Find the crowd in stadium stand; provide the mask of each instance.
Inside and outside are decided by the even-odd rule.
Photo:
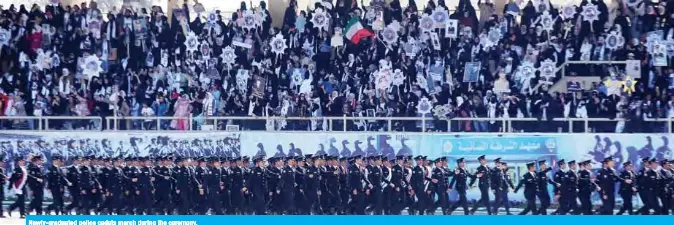
[[[443,0],[429,1],[424,8],[417,7],[418,1],[410,0],[407,6],[397,1],[374,0],[365,7],[355,0],[336,0],[319,2],[307,9],[298,8],[296,1],[290,0],[281,22],[273,21],[264,1],[254,8],[242,1],[239,11],[226,13],[187,3],[180,9],[118,7],[104,13],[94,4],[71,5],[12,5],[2,9],[0,17],[0,116],[18,118],[1,120],[0,129],[38,128],[45,125],[52,129],[91,129],[109,126],[99,120],[54,120],[47,124],[23,116],[91,116],[107,118],[174,116],[193,120],[174,118],[157,123],[149,119],[127,120],[116,129],[183,130],[207,125],[238,125],[245,130],[364,130],[494,132],[504,130],[503,118],[536,118],[528,122],[515,122],[508,124],[513,131],[538,132],[569,131],[568,123],[552,120],[556,118],[596,118],[617,119],[609,122],[590,122],[588,128],[596,132],[663,132],[670,124],[652,121],[674,116],[674,102],[670,96],[674,87],[674,71],[669,65],[674,53],[674,5],[667,1],[616,0],[611,2],[582,0],[579,4],[555,5],[545,0],[521,2],[511,0],[498,12],[491,0],[481,0],[475,5],[466,0],[459,0],[457,8],[448,8]],[[428,119],[426,123],[412,120],[394,120],[389,127],[386,120],[353,120],[328,122],[320,117],[403,117]],[[220,120],[215,124],[212,116],[298,117],[317,118],[313,120]],[[572,131],[584,131],[582,122],[577,122]],[[491,118],[495,120],[470,120],[464,118]],[[597,77],[596,81],[586,82],[586,77]],[[452,118],[463,118],[449,123]]]

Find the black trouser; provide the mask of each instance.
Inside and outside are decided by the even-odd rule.
[[[539,200],[541,204],[540,205],[540,209],[539,207],[538,212],[535,213],[536,216],[538,214],[543,215],[547,215],[547,210],[550,205],[551,200],[550,197],[549,192],[548,194],[547,190],[543,190],[545,191],[539,191],[537,194]]]
[[[72,200],[70,204],[69,205],[65,207],[65,211],[68,213],[74,209],[77,211],[79,210],[81,199],[81,194],[78,188],[74,187],[70,187],[69,190]]]
[[[152,192],[149,187],[141,187],[139,192],[138,199],[139,206],[137,210],[136,214],[141,215],[145,214],[148,215],[152,213],[152,206],[154,202],[153,200],[153,196]]]
[[[209,206],[212,210],[212,214],[215,215],[223,215],[221,199],[220,198],[219,187],[215,186],[217,187],[209,187],[208,192],[208,197],[207,202],[208,200],[209,204],[206,208],[206,212]]]
[[[508,193],[507,190],[495,190],[495,194],[494,192],[495,198],[495,202],[493,206],[493,211],[492,209],[493,214],[498,214],[499,210],[499,209],[502,205],[505,206],[506,212],[509,213],[510,213],[509,209],[509,205],[507,193]]]
[[[619,193],[623,201],[623,204],[617,215],[620,215],[626,212],[630,215],[632,215],[634,214],[632,201],[633,197],[633,193],[630,191],[624,191]]]
[[[116,189],[118,190],[113,190],[108,192],[106,199],[105,209],[106,209],[109,214],[122,214],[122,207],[123,209],[121,202],[122,194],[122,190],[120,189]]]
[[[258,192],[253,193],[251,201],[251,204],[254,210],[255,215],[266,215],[266,204],[265,197],[268,194],[263,191],[260,191]]]
[[[315,213],[319,213],[320,209],[319,201],[318,190],[314,189],[310,189],[305,192],[307,209],[309,214]],[[323,193],[326,194],[328,193]]]
[[[232,190],[231,191],[231,202],[233,210],[234,210],[235,214],[243,214],[243,210],[244,196],[242,192],[242,187],[238,186],[233,186]]]
[[[390,215],[393,207],[395,206],[394,199],[394,189],[389,186],[385,186],[383,190],[382,195],[382,202],[383,210],[385,215]]]
[[[473,205],[473,210],[472,208],[471,213],[474,213],[480,206],[484,206],[486,208],[488,215],[491,215],[493,213],[491,212],[492,208],[490,202],[489,192],[489,188],[487,187],[480,187],[481,198]]]
[[[191,204],[190,201],[190,191],[188,187],[184,187],[179,189],[180,190],[177,194],[178,198],[177,209],[177,213],[180,215],[186,215],[189,213]]]
[[[231,206],[229,190],[225,189],[223,189],[220,191],[220,195],[219,197],[222,205],[223,213],[226,214],[233,214]],[[266,194],[262,194],[265,196],[266,196]]]
[[[436,205],[431,209],[433,210],[428,210],[432,213],[434,213],[439,206],[442,210],[444,216],[445,215],[450,212],[449,198],[448,193],[446,188],[438,188],[436,193],[438,198],[437,201]],[[422,194],[427,194],[425,193],[424,193]]]
[[[649,215],[651,208],[654,212],[654,214],[658,214],[660,209],[659,205],[658,204],[656,193],[654,189],[649,189],[645,190],[639,191],[640,198],[641,198],[644,204],[642,208],[639,209],[639,213],[643,215]]]
[[[574,190],[570,190],[565,192],[565,194],[560,197],[560,204],[562,203],[561,199],[564,198],[563,205],[560,205],[561,209],[559,213],[560,215],[564,215],[568,213],[577,214],[578,214],[577,195],[575,188]]]
[[[383,214],[383,210],[382,201],[383,203],[382,194],[382,189],[379,187],[375,186],[374,188],[370,190],[370,204],[372,204],[373,214],[376,215],[381,215]]]
[[[525,215],[529,213],[530,212],[534,215],[538,215],[538,213],[536,209],[536,195],[535,193],[531,193],[529,194],[525,193],[525,198],[527,202],[527,205],[524,210],[519,213],[519,215]],[[540,210],[541,209],[537,210],[540,211]]]
[[[459,197],[459,201],[454,205],[451,206],[448,214],[450,214],[454,211],[460,206],[464,209],[464,213],[465,215],[469,215],[469,211],[467,199],[465,190],[458,190]]]
[[[666,193],[663,186],[662,190],[663,189],[659,194],[659,199],[661,200],[662,204],[661,210],[660,210],[659,214],[664,215],[668,215],[669,213],[669,211],[672,206],[672,198],[670,193]]]
[[[592,210],[593,206],[591,200],[591,196],[592,192],[586,191],[581,191],[579,194],[578,198],[579,198],[581,204],[579,213],[578,214],[588,215],[592,215],[593,214]]]
[[[615,207],[615,194],[611,191],[606,193],[606,199],[604,199],[604,196],[601,196],[602,200],[602,204],[601,211],[600,210],[601,215],[613,215],[613,211]]]
[[[170,185],[166,185],[163,189],[157,189],[156,192],[156,202],[157,200],[156,210],[159,215],[170,214],[171,214],[171,211],[170,206],[172,205],[171,200],[171,194]]]
[[[63,190],[59,187],[53,187],[49,189],[52,194],[53,200],[52,204],[48,205],[46,209],[49,211],[53,210],[57,216],[58,215],[64,212],[64,203],[63,198],[64,194]]]
[[[26,188],[24,187],[22,191],[23,191],[22,194],[16,194],[16,199],[14,203],[9,206],[8,211],[10,211],[10,212],[17,208],[18,208],[21,216],[25,216],[26,212],[25,207],[25,198]]]
[[[365,215],[365,208],[364,195],[365,193],[361,190],[352,190],[351,195],[351,210],[353,214],[358,215]]]

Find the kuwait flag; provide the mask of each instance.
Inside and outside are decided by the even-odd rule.
[[[352,43],[357,44],[359,43],[362,38],[364,38],[369,37],[374,35],[372,32],[363,27],[361,23],[360,22],[358,17],[353,17],[348,23],[345,30],[346,32],[346,38],[348,38]]]

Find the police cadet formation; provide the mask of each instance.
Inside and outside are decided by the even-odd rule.
[[[7,210],[9,216],[17,208],[22,218],[28,213],[70,215],[174,215],[262,215],[266,214],[281,215],[425,215],[434,214],[451,215],[458,207],[467,215],[475,214],[482,207],[487,214],[497,214],[502,207],[510,215],[508,192],[523,193],[527,203],[519,214],[540,214],[613,215],[618,208],[617,214],[646,214],[667,215],[674,211],[673,202],[674,186],[672,160],[658,162],[644,158],[637,173],[630,162],[623,163],[623,171],[615,171],[612,158],[605,158],[594,176],[591,161],[557,161],[554,171],[543,161],[530,162],[517,185],[513,185],[506,162],[497,157],[490,166],[485,155],[478,158],[480,165],[472,172],[465,168],[465,158],[458,159],[453,170],[448,167],[447,156],[432,160],[424,156],[399,156],[392,159],[381,156],[340,158],[326,155],[306,155],[302,157],[274,158],[253,157],[221,158],[185,158],[169,156],[155,158],[141,157],[111,158],[83,157],[67,160],[55,154],[51,159],[51,165],[43,172],[43,157],[15,158],[13,171],[6,176],[9,192],[17,197]],[[480,190],[480,199],[469,205],[466,194],[474,185]],[[53,196],[52,203],[45,207],[43,201],[45,190]],[[644,207],[633,208],[632,201],[638,195]],[[602,203],[593,206],[592,196],[596,191]],[[554,212],[549,208],[553,197],[559,204]],[[449,196],[455,190],[459,201],[451,203]],[[623,206],[616,206],[616,194],[621,195]],[[496,198],[490,201],[490,191]],[[31,201],[25,205],[26,197]]]

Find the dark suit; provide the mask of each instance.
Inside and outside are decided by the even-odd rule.
[[[515,189],[514,192],[517,192],[524,184],[524,195],[527,202],[527,206],[523,211],[518,214],[522,215],[526,215],[531,211],[533,215],[537,215],[539,210],[536,210],[536,196],[539,191],[538,188],[538,180],[534,171],[525,173]]]
[[[459,196],[459,201],[448,210],[450,215],[454,210],[460,206],[464,209],[464,214],[468,216],[469,212],[466,194],[468,188],[467,183],[468,177],[471,177],[472,175],[468,173],[469,172],[462,168],[458,168],[450,183],[449,188],[454,187],[457,192]]]
[[[253,207],[254,213],[257,215],[266,215],[266,208],[265,197],[267,194],[267,184],[266,180],[265,169],[256,166],[250,174],[246,184],[247,188],[251,194],[252,198],[251,202]]]
[[[47,175],[47,179],[48,189],[51,193],[53,197],[53,203],[46,207],[47,213],[52,210],[59,214],[63,212],[64,208],[64,200],[63,202],[64,189],[67,185],[65,178],[61,172],[59,168],[51,164],[48,169]]]
[[[621,181],[619,191],[618,191],[620,195],[623,200],[623,205],[617,214],[619,215],[626,212],[630,215],[634,214],[632,201],[635,194],[634,187],[635,189],[636,176],[633,171],[629,170],[625,170],[620,173]],[[627,183],[626,180],[631,180],[631,183]]]

